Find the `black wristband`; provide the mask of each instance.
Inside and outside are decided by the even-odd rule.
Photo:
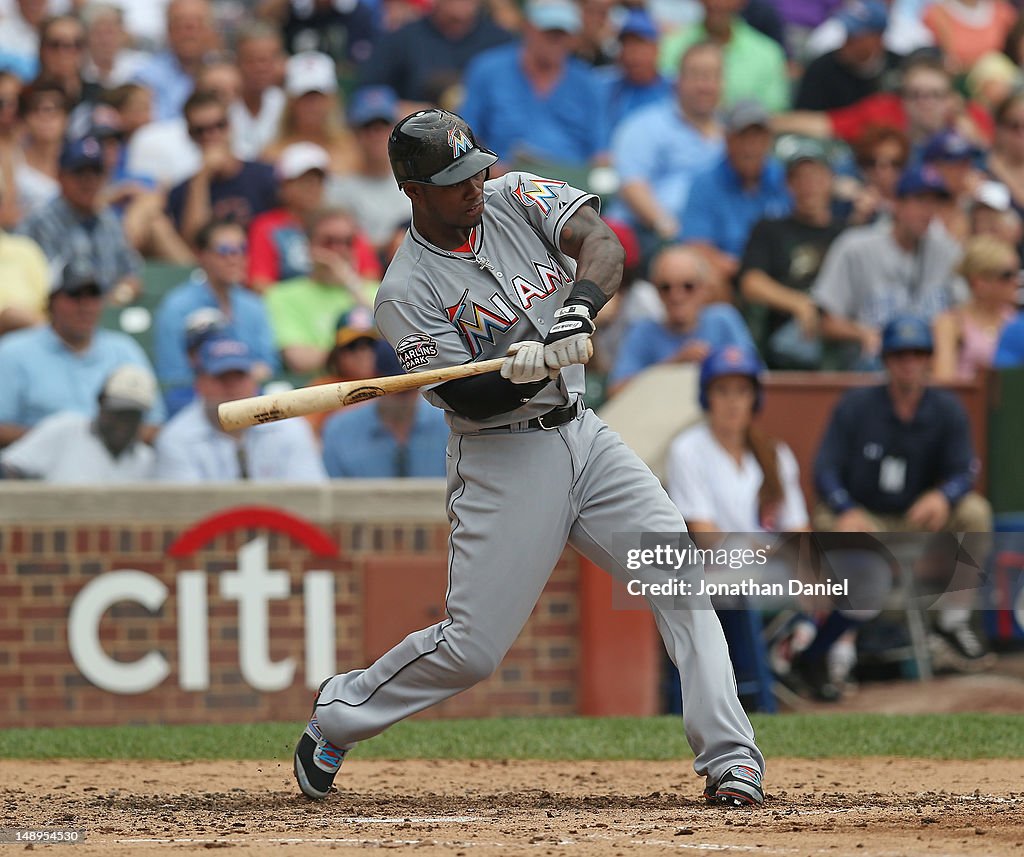
[[[591,318],[595,317],[600,310],[610,299],[595,282],[587,279],[580,279],[575,282],[564,305],[570,305],[574,303],[585,303],[591,310]]]

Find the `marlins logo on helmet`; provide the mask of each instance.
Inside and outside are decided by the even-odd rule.
[[[466,153],[472,148],[472,144],[462,128],[456,126],[448,129],[447,135],[449,144],[452,149],[453,155],[456,158]]]

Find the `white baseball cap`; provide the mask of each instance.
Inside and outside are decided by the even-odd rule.
[[[312,92],[331,94],[337,91],[337,70],[334,62],[328,55],[313,51],[307,51],[296,54],[289,58],[286,65],[285,88],[287,95],[297,97]]]
[[[157,394],[156,380],[151,373],[141,366],[126,363],[114,370],[108,377],[102,389],[103,405],[115,409],[148,411],[154,404]]]
[[[984,181],[978,185],[974,192],[974,204],[984,206],[999,212],[1007,212],[1011,207],[1011,195],[1009,190],[1004,184],[994,181]]]
[[[311,171],[316,170],[325,174],[329,171],[330,161],[329,154],[321,147],[311,142],[298,142],[285,147],[282,151],[276,163],[276,171],[279,181],[285,181],[295,179],[300,177]]]

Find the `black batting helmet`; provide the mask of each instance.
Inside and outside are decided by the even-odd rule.
[[[411,114],[400,121],[390,135],[388,146],[390,162],[399,187],[408,181],[444,186],[458,184],[497,163],[498,155],[478,145],[470,127],[459,115],[439,109],[428,109]]]

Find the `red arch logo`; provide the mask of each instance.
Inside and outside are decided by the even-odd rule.
[[[168,555],[172,557],[184,557],[201,549],[219,535],[242,528],[259,528],[286,534],[318,557],[336,557],[339,549],[328,534],[318,527],[296,516],[272,507],[254,506],[243,506],[220,512],[190,527],[179,536],[169,548]]]

